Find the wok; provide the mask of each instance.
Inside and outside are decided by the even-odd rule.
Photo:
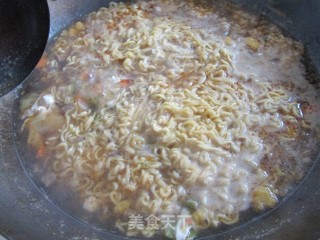
[[[16,90],[1,97],[0,106],[0,184],[0,232],[9,239],[46,239],[50,240],[67,239],[119,239],[120,237],[115,234],[103,232],[75,219],[49,202],[43,190],[38,191],[31,183],[21,167],[13,142],[12,129],[12,111]],[[277,208],[254,221],[230,231],[216,235],[210,233],[202,239],[214,239],[225,240],[237,239],[241,240],[262,239],[267,240],[271,239],[292,240],[306,239],[311,240],[320,238],[320,189],[319,185],[320,175],[320,164],[316,161],[311,171],[294,193],[286,199]],[[265,16],[278,25],[294,38],[303,42],[306,48],[306,54],[304,61],[308,64],[309,80],[319,87],[320,80],[318,73],[320,69],[320,0],[267,0],[263,1],[249,0],[233,0],[233,2],[240,3],[247,9]],[[55,34],[67,26],[76,19],[82,18],[88,13],[108,4],[107,0],[49,0],[49,6],[51,23],[49,38],[54,38]]]
[[[47,2],[44,0],[39,1],[35,0],[23,1],[25,0],[13,0],[9,1],[1,1],[0,4],[0,84],[0,97],[14,88],[28,76],[39,60],[46,45],[49,29],[49,12]]]

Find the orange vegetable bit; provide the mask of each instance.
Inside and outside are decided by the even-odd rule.
[[[85,103],[85,105],[88,101],[88,99],[80,93],[79,92],[76,96],[75,94],[74,100],[79,103]]]
[[[111,21],[106,24],[106,28],[109,30],[116,29],[114,28],[118,25],[113,21]]]
[[[42,68],[46,66],[47,62],[48,61],[46,56],[43,55],[40,59],[36,66],[37,70],[38,69]]]
[[[316,110],[316,109],[315,105],[310,104],[310,103],[306,101],[301,103],[300,104],[300,108],[303,114],[311,114],[315,112]]]
[[[37,153],[37,158],[40,158],[45,156],[46,152],[46,148],[43,144],[38,150]]]
[[[81,108],[86,109],[90,108],[89,107],[89,101],[87,97],[82,95],[81,93],[78,93],[75,97],[74,99],[78,104]]]
[[[133,80],[129,79],[123,79],[121,80],[120,81],[120,86],[124,88],[126,88],[132,85],[133,84]]]
[[[89,72],[85,71],[84,71],[80,74],[80,78],[79,76],[80,80],[85,81],[89,79]]]
[[[103,91],[103,86],[101,82],[98,82],[94,84],[92,88],[93,92],[99,94],[101,94]]]
[[[82,95],[81,97],[80,93],[79,93],[75,95],[74,100],[77,102],[81,100],[82,100]]]

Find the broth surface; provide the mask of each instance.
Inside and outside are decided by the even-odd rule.
[[[32,165],[33,173],[50,192],[71,192],[64,200],[78,203],[88,215],[88,221],[99,221],[103,227],[113,222],[113,227],[130,236],[140,235],[151,237],[160,232],[170,238],[181,239],[193,238],[200,230],[238,223],[240,213],[250,209],[259,212],[273,208],[303,177],[312,163],[318,146],[319,128],[319,104],[317,91],[305,79],[306,72],[301,60],[303,52],[302,45],[283,35],[278,28],[226,2],[218,1],[213,6],[191,1],[139,1],[133,5],[114,4],[90,14],[85,21],[78,21],[56,38],[39,63],[37,72],[27,87],[22,92],[20,103],[20,113],[23,133],[27,134],[27,143],[35,157],[27,163]]]

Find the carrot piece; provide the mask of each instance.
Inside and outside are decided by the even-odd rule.
[[[45,67],[47,63],[47,58],[44,56],[42,56],[36,66],[36,68],[40,69],[41,68]]]
[[[120,81],[120,86],[124,88],[126,88],[132,85],[133,81],[134,80],[127,79],[123,79],[121,80]]]
[[[82,95],[79,93],[74,97],[75,102],[80,103],[78,102],[87,103],[87,99]]]
[[[101,82],[97,82],[93,85],[92,90],[95,92],[93,93],[101,94],[103,91],[103,86]]]
[[[82,99],[82,96],[79,94],[77,94],[74,98],[75,101],[77,102]]]
[[[81,108],[85,109],[89,108],[89,106],[88,99],[84,96],[80,94],[82,93],[78,93],[75,97],[74,99],[78,104]]]
[[[43,157],[46,153],[46,148],[43,144],[42,147],[41,145],[37,152],[37,158],[39,158]]]
[[[310,114],[314,112],[315,112],[316,108],[315,106],[306,101],[301,103],[300,102],[300,107],[304,115],[305,114]]]
[[[80,80],[84,81],[89,79],[89,73],[86,71],[85,71],[81,73],[79,79],[80,77]]]
[[[117,24],[113,21],[111,21],[106,24],[106,28],[109,30],[115,29],[115,28]]]

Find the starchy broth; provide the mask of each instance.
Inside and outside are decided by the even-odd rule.
[[[72,193],[72,197],[87,213],[107,225],[113,221],[113,227],[130,236],[142,235],[150,238],[161,231],[169,238],[183,239],[192,238],[203,229],[236,224],[241,213],[250,209],[259,212],[275,207],[281,197],[285,196],[303,177],[312,163],[318,146],[319,126],[319,104],[317,90],[307,82],[305,68],[302,62],[303,46],[282,33],[277,27],[227,2],[218,1],[213,4],[195,1],[139,1],[133,4],[114,4],[90,14],[84,21],[78,21],[60,34],[46,52],[29,86],[31,90],[23,89],[20,101],[20,117],[23,122],[21,131],[28,134],[26,141],[34,155],[33,172],[51,192],[61,188]],[[130,225],[130,219],[140,214],[145,220],[151,216],[158,221],[162,229]],[[179,219],[171,230],[164,228],[164,216],[190,216],[185,226]]]

